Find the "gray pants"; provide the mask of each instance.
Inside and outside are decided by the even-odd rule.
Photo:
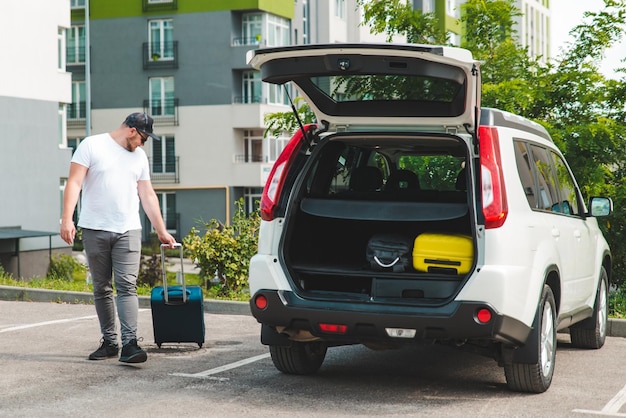
[[[82,238],[93,283],[95,309],[99,319],[102,336],[107,340],[117,343],[117,337],[115,315],[115,301],[113,295],[112,278],[114,278],[115,287],[117,295],[117,311],[120,323],[122,345],[126,344],[131,340],[137,338],[138,299],[136,289],[137,278],[140,266],[141,254],[141,230],[131,230],[122,234],[99,230],[82,229]]]

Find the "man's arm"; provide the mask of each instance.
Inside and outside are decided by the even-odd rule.
[[[76,163],[71,163],[69,177],[64,191],[63,206],[63,211],[61,221],[60,233],[63,240],[70,245],[72,245],[76,234],[76,228],[73,221],[73,214],[77,204],[83,181],[89,168]]]
[[[169,244],[171,248],[176,242],[175,238],[170,234],[167,231],[161,212],[158,198],[153,188],[150,180],[140,180],[138,183],[138,192],[144,212],[145,212],[157,234],[160,242],[164,244]]]

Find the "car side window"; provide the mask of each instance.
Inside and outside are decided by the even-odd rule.
[[[556,171],[560,195],[560,212],[569,215],[580,215],[579,195],[572,176],[567,166],[561,157],[557,154],[553,152],[549,152],[551,153]]]
[[[534,145],[530,145],[534,166],[537,176],[537,208],[540,210],[561,212],[558,189],[552,167],[552,159],[547,150],[541,147]]]
[[[536,196],[537,194],[532,167],[532,159],[529,153],[528,146],[524,141],[514,141],[514,146],[517,168],[521,183],[530,208],[537,209],[537,201]]]

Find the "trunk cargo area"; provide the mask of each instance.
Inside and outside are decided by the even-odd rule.
[[[450,137],[420,139],[410,138],[384,138],[347,136],[328,141],[313,152],[314,162],[303,173],[295,188],[285,226],[285,238],[281,246],[291,280],[302,297],[363,301],[379,301],[385,303],[437,304],[454,297],[466,276],[467,268],[459,273],[456,269],[419,271],[411,264],[402,271],[372,267],[366,256],[368,242],[375,234],[396,234],[413,243],[419,235],[426,233],[467,236],[473,247],[473,233],[471,203],[464,166],[468,149],[464,142]],[[469,260],[463,262],[465,266],[474,264],[473,251],[469,252]],[[446,254],[446,245],[437,250]],[[413,248],[409,248],[409,257],[413,257]],[[453,259],[455,249],[450,247]]]

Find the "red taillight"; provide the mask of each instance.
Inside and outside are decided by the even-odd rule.
[[[274,213],[278,203],[284,182],[285,177],[299,150],[304,142],[302,129],[299,129],[295,134],[281,153],[271,170],[263,191],[260,204],[260,212],[262,220],[269,221],[274,219],[275,213]],[[308,132],[315,125],[305,125],[304,129]]]
[[[263,310],[267,307],[268,303],[267,297],[263,295],[259,295],[255,298],[255,302],[254,300],[255,305],[258,309]]]
[[[347,331],[347,325],[340,324],[318,323],[319,327],[321,331],[326,333],[341,334],[345,334]]]
[[[476,320],[481,324],[485,324],[491,321],[492,317],[492,314],[490,310],[485,308],[482,308],[477,311],[476,316]]]
[[[497,129],[493,127],[482,126],[479,128],[481,175],[483,213],[484,215],[486,228],[496,228],[502,226],[506,219],[508,212],[508,207],[499,147],[499,139]]]

